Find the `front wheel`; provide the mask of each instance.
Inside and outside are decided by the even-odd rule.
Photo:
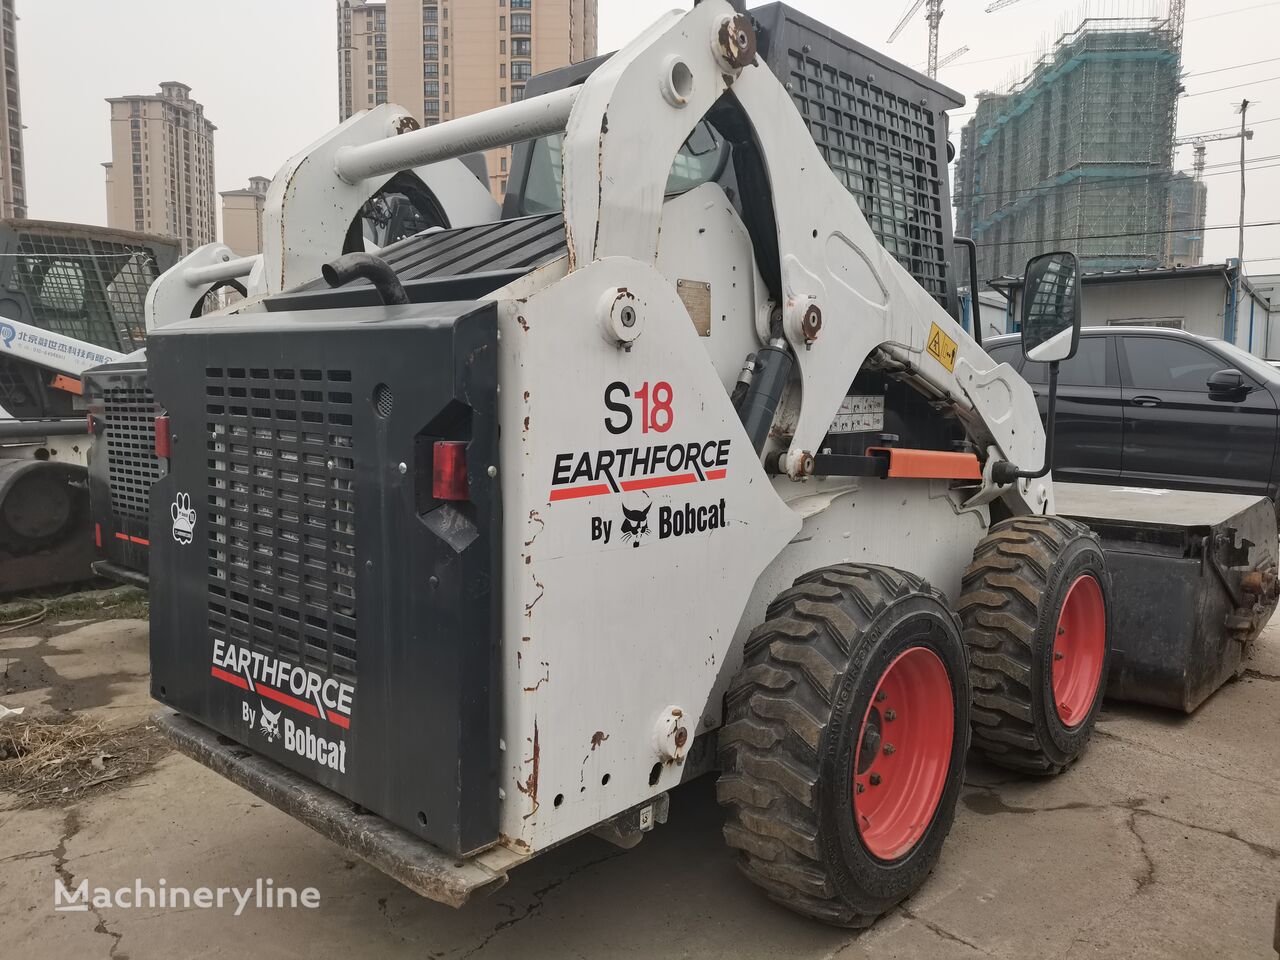
[[[1017,517],[994,525],[975,550],[974,561],[966,571],[959,609],[971,663],[970,678],[974,693],[973,742],[975,749],[995,764],[1032,773],[1055,775],[1079,757],[1088,743],[1103,697],[1109,664],[1110,580],[1097,536],[1083,525],[1058,516]]]
[[[919,888],[936,863],[954,816],[968,742],[970,700],[965,653],[958,623],[938,592],[916,577],[888,567],[845,564],[808,573],[770,605],[767,619],[746,642],[743,666],[727,693],[725,725],[720,734],[721,768],[717,797],[726,810],[725,839],[738,852],[738,867],[775,900],[800,913],[846,927],[864,927]]]

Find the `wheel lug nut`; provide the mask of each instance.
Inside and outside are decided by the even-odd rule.
[[[896,712],[892,709],[888,709],[885,711],[884,718],[885,720],[891,722],[896,720]]]
[[[1066,631],[1064,627],[1060,626],[1057,629],[1057,635],[1061,636],[1065,634]]]
[[[1055,652],[1054,657],[1055,661],[1059,661],[1064,659],[1064,654],[1060,652]]]
[[[897,751],[894,745],[890,743],[886,743],[884,746],[883,751],[886,756],[892,755]]]
[[[880,774],[876,773],[872,773],[869,779],[872,786],[878,786],[881,782],[881,778]]]
[[[858,781],[855,785],[855,792],[859,794],[863,793],[865,790],[865,785]]]
[[[882,702],[886,699],[887,695],[883,690],[876,692],[875,699],[876,702]]]

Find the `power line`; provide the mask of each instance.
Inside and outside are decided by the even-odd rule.
[[[1181,176],[1192,177],[1189,173],[1160,171],[1150,173],[1111,178],[1110,182],[1087,181],[1079,185],[1080,190],[1097,190],[1116,189],[1134,181],[1157,182],[1161,181],[1170,182]],[[967,200],[997,197],[1041,194],[1053,189],[1054,185],[1007,190],[971,192],[956,191],[957,199]],[[1220,176],[1237,174],[1239,169],[1238,161],[1232,161],[1209,165],[1205,169],[1214,169],[1224,167],[1232,168],[1208,174],[1205,176]],[[1246,164],[1246,171],[1268,169],[1275,165],[1260,165],[1265,161],[1280,159],[1280,154],[1270,156],[1253,158]]]
[[[1276,81],[1280,79],[1280,75],[1268,78],[1207,90],[1184,94],[1183,97],[1188,98],[1247,87]]]
[[[1214,69],[1191,72],[1183,75],[1184,79],[1195,76],[1202,76],[1241,69],[1253,66],[1276,62],[1280,62],[1280,57],[1277,57],[1231,66]]]
[[[1034,238],[1023,240],[1010,240],[995,242],[977,243],[977,247],[992,247],[1008,245],[1017,245],[1085,242],[1096,240],[1168,235],[1173,234],[1185,234],[1193,231],[1188,228],[1180,228],[1151,231],[1066,237]],[[1194,232],[1203,232],[1226,229],[1235,230],[1239,229],[1239,223],[1219,225],[1205,226]],[[1245,223],[1245,228],[1254,228],[1280,226],[1280,220]]]
[[[1188,22],[1196,22],[1246,12],[1253,10],[1276,6],[1275,0],[1270,0],[1270,2],[1263,3],[1252,6],[1214,13],[1194,18],[1190,18]]]
[[[1236,124],[1226,126],[1187,134],[1180,134],[1179,138],[1188,138],[1229,130],[1233,131],[1239,129]],[[1276,117],[1257,121],[1249,121],[1250,128],[1266,124],[1280,121],[1280,117]]]

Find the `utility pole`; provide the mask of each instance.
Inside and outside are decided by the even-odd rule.
[[[1238,266],[1239,276],[1243,276],[1244,267],[1245,219],[1246,184],[1246,146],[1248,138],[1246,128],[1247,112],[1251,102],[1247,99],[1243,99],[1238,108],[1241,118],[1240,141],[1240,200],[1239,223],[1238,252]]]

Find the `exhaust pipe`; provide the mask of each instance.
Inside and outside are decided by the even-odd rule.
[[[408,305],[410,301],[402,284],[393,270],[384,260],[367,253],[358,252],[345,255],[322,267],[322,276],[331,288],[337,288],[358,279],[367,279],[377,291],[384,305]]]

